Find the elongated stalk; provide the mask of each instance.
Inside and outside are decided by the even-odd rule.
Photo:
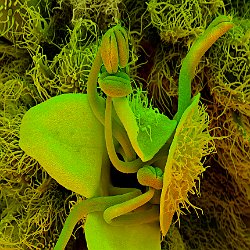
[[[74,206],[74,207],[67,218],[64,225],[63,229],[61,233],[54,249],[55,250],[61,250],[65,249],[66,246],[68,241],[69,240],[75,226],[78,221],[89,213],[93,212],[102,211],[103,211],[109,207],[114,205],[118,203],[121,203],[134,198],[141,194],[140,190],[135,190],[135,191],[128,193],[120,195],[105,197],[101,197],[91,198],[87,200],[85,200]]]
[[[120,97],[118,98],[114,98],[112,99],[115,110],[124,127],[127,129],[127,133],[131,142],[132,146],[133,144],[134,149],[140,157],[143,154],[138,144],[137,137],[139,132],[139,128],[137,124],[135,116],[129,104],[127,97]]]
[[[87,84],[87,90],[89,103],[93,112],[98,120],[104,125],[105,121],[105,107],[104,103],[97,93],[97,80],[100,69],[102,64],[102,60],[100,50],[98,50],[97,54],[93,63],[89,76]],[[127,159],[132,160],[135,158],[135,153],[127,136],[125,129],[119,125],[116,121],[114,121],[113,130],[114,137],[115,137],[122,147],[125,153]]]
[[[106,102],[105,121],[105,138],[107,150],[108,153],[111,161],[115,168],[119,171],[125,173],[134,173],[138,171],[145,163],[142,162],[140,158],[130,162],[124,162],[120,160],[119,159],[116,153],[113,140],[112,133],[112,98],[108,96]]]
[[[117,204],[113,206],[111,206],[105,210],[103,216],[106,222],[110,224],[114,218],[124,215],[142,206],[148,202],[153,196],[155,191],[156,190],[152,188],[148,188],[150,189],[145,193],[132,199],[126,201],[122,203]]]
[[[126,188],[114,187],[114,186],[110,184],[109,187],[109,194],[110,196],[117,195],[121,195],[126,193],[130,193],[136,191],[138,191],[138,189],[134,188]]]
[[[159,221],[159,205],[152,205],[152,207],[148,209],[140,211],[137,211],[119,216],[120,217],[113,218],[110,224],[113,226],[137,225],[151,223]]]
[[[97,91],[97,82],[98,74],[99,74],[102,63],[102,59],[101,57],[100,50],[98,50],[90,71],[87,83],[87,91],[89,103],[94,114],[99,121],[103,124],[105,119],[104,116],[105,111],[105,107],[101,101],[102,99],[98,96]]]
[[[191,82],[194,76],[196,68],[201,58],[205,53],[213,44],[216,40],[224,34],[231,28],[233,27],[233,23],[229,19],[228,17],[224,16],[219,16],[210,24],[205,32],[195,41],[182,63],[182,66],[180,72],[179,80],[178,99],[178,110],[175,119],[179,122],[182,115],[186,109],[191,103]]]

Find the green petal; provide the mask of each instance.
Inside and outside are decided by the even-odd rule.
[[[113,102],[115,110],[119,118],[123,124],[128,134],[128,136],[135,151],[142,161],[147,161],[153,158],[155,154],[159,151],[172,135],[177,125],[177,121],[171,120],[166,116],[162,114],[151,108],[144,107],[140,100],[135,100],[136,104],[134,103],[129,105],[129,103],[125,96],[121,98],[113,98]]]
[[[112,226],[105,222],[102,212],[96,212],[88,215],[86,221],[84,228],[87,244],[89,250],[118,250],[160,250],[160,231],[158,223],[155,223],[136,225]]]
[[[28,155],[36,159],[55,180],[66,188],[87,197],[91,197],[97,194],[99,186],[102,162],[102,157],[105,150],[104,130],[103,127],[93,114],[89,105],[87,95],[81,94],[66,94],[54,97],[32,108],[24,115],[20,129],[20,140],[19,145]]]
[[[137,138],[138,144],[140,148],[143,153],[143,161],[147,161],[153,158],[153,157],[160,149],[166,143],[173,133],[176,127],[177,123],[175,120],[171,120],[166,116],[162,114],[156,112],[152,109],[148,108],[144,108],[144,110],[141,110],[139,119],[137,122],[139,126],[139,132]]]

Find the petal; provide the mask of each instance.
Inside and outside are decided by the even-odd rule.
[[[102,212],[96,212],[88,215],[86,221],[84,228],[87,244],[89,250],[100,250],[98,249],[107,250],[145,250],[161,250],[160,237],[160,231],[158,223],[155,223],[136,225],[112,226],[105,222]]]
[[[105,148],[104,131],[103,127],[93,114],[89,105],[87,95],[83,94],[64,94],[52,98],[32,108],[24,115],[20,129],[20,140],[19,145],[28,155],[36,159],[55,180],[66,188],[87,197],[93,197],[98,191],[100,179],[103,153],[106,152]]]
[[[119,118],[123,124],[126,131],[133,147],[135,151],[142,161],[147,161],[153,158],[154,156],[163,146],[170,138],[174,131],[176,127],[177,123],[175,120],[171,120],[163,114],[161,114],[152,108],[143,106],[142,101],[138,99],[133,102],[129,104],[129,103],[125,96],[120,98],[112,98],[115,110]]]
[[[213,149],[212,137],[210,136],[208,126],[208,116],[203,106],[199,106],[199,102],[200,94],[197,94],[193,99],[191,105],[185,110],[177,127],[175,135],[169,151],[169,153],[163,177],[163,185],[160,202],[160,225],[163,236],[165,236],[171,224],[174,213],[177,212],[178,218],[182,207],[187,210],[189,206],[194,206],[188,201],[188,194],[199,193],[199,188],[196,187],[200,180],[200,175],[206,170],[203,166],[202,159],[203,157],[212,153]]]

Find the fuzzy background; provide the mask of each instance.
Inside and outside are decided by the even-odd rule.
[[[203,161],[207,168],[200,181],[200,197],[189,197],[192,203],[204,211],[182,213],[179,222],[173,225],[162,243],[162,249],[173,250],[195,249],[200,250],[228,250],[250,250],[250,0],[148,0],[65,0],[0,0],[0,249],[52,249],[60,233],[66,218],[74,204],[84,198],[62,187],[46,173],[36,161],[25,154],[18,146],[20,121],[28,109],[54,96],[64,93],[86,93],[86,83],[90,68],[102,36],[109,28],[119,22],[128,30],[130,51],[130,73],[134,86],[139,86],[148,93],[148,97],[154,106],[171,118],[176,113],[178,80],[181,63],[195,39],[201,34],[212,20],[220,14],[229,15],[233,20],[235,27],[217,41],[202,58],[196,70],[196,75],[192,83],[192,95],[201,92],[201,100],[206,105],[210,118],[210,132],[215,139],[216,152]],[[83,232],[84,220],[78,223],[66,249],[86,249],[86,244]],[[122,186],[124,181],[117,176],[116,181]]]

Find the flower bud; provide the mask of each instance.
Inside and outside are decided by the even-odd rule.
[[[145,166],[138,170],[137,174],[137,178],[139,183],[144,186],[148,186],[158,190],[162,189],[163,185],[163,173],[161,169],[157,167],[149,166],[145,165],[147,166]]]
[[[122,68],[126,66],[128,62],[129,55],[127,34],[124,28],[123,29],[120,25],[116,25],[116,26],[108,30],[103,36],[101,45],[100,50],[103,63],[108,73],[113,74],[111,73],[116,73],[118,70],[118,66],[122,67]]]

